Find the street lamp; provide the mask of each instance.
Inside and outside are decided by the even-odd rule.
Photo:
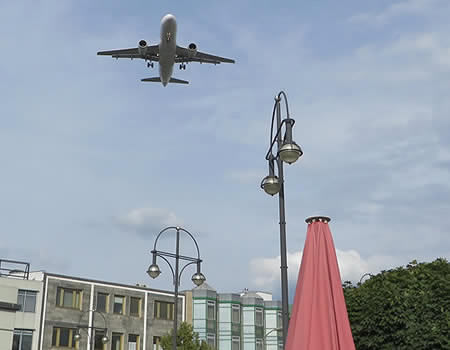
[[[109,342],[109,338],[107,336],[107,322],[105,316],[101,312],[94,309],[89,309],[81,314],[79,322],[74,338],[75,341],[79,341],[81,338],[80,329],[88,329],[88,337],[90,341],[90,349],[94,350],[95,344],[95,336],[94,332],[98,329],[101,329],[104,333],[104,334],[101,340],[102,344],[105,344]],[[86,312],[92,312],[92,325],[86,325],[88,326],[82,325],[80,324],[82,318]],[[100,314],[102,317],[104,321],[104,328],[96,328],[95,325],[95,315],[96,313]]]
[[[269,168],[269,175],[263,179],[260,186],[267,193],[272,196],[278,193],[279,195],[280,238],[281,266],[282,311],[283,343],[285,345],[287,336],[289,317],[288,290],[287,265],[286,238],[285,204],[284,193],[284,185],[283,162],[291,164],[298,160],[303,154],[301,147],[292,140],[292,128],[295,122],[294,119],[290,118],[286,94],[282,90],[275,98],[275,102],[272,115],[271,127],[270,146],[265,158],[268,162]],[[286,117],[281,119],[281,101],[283,96],[284,98],[286,113]],[[275,135],[273,135],[275,115],[276,116],[277,126]],[[276,160],[278,177],[275,173],[275,169],[274,164]],[[283,137],[282,135],[283,125],[285,130]],[[276,143],[277,150],[273,150]]]
[[[147,271],[149,276],[154,279],[160,275],[161,271],[156,260],[157,256],[161,257],[162,259],[166,261],[170,268],[173,276],[173,283],[175,287],[174,316],[174,323],[173,342],[172,346],[173,350],[176,350],[177,330],[178,297],[178,288],[180,284],[181,276],[186,267],[192,264],[197,264],[197,270],[191,279],[196,286],[200,286],[206,279],[204,275],[201,272],[201,262],[199,249],[196,241],[190,232],[178,226],[176,227],[167,227],[160,232],[156,238],[152,252],[152,262]],[[170,230],[176,230],[176,250],[175,254],[173,253],[155,250],[159,238],[163,233]],[[179,254],[180,232],[186,233],[194,242],[197,250],[197,258],[187,256],[183,256]],[[186,265],[185,264],[179,273],[179,259],[189,261]],[[165,257],[175,258],[175,272],[169,261]]]
[[[267,338],[269,334],[275,331],[281,331],[284,329],[282,328],[274,328],[272,329],[264,335],[263,340],[264,344],[267,345]]]
[[[362,285],[363,278],[367,276],[373,277],[374,275],[370,273],[364,273],[361,277],[358,285],[360,285],[358,286]]]

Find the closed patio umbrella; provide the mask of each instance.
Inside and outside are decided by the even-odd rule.
[[[351,350],[355,349],[346,307],[334,244],[328,223],[331,220],[327,217],[312,217],[305,220],[308,224],[307,235],[303,252],[302,260],[298,277],[294,301],[285,348],[287,350]]]

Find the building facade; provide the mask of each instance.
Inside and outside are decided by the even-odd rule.
[[[192,323],[194,331],[198,333],[200,340],[206,341],[209,345],[218,350],[283,350],[282,330],[281,301],[272,301],[272,294],[264,292],[219,293],[206,283],[185,293],[188,306],[191,302],[193,306],[192,318],[187,318],[187,322]]]
[[[141,286],[133,286],[53,274],[44,274],[44,294],[40,344],[39,350],[66,348],[97,350],[159,350],[159,342],[161,337],[166,334],[173,328],[174,312],[174,296],[172,292],[157,290]],[[179,295],[178,321],[182,322],[185,318],[185,295]],[[106,335],[110,341],[106,344],[102,344],[101,338]],[[78,332],[82,337],[77,341],[75,336]]]
[[[0,349],[11,350],[38,350],[39,334],[43,291],[42,274],[39,276],[31,277],[29,273],[29,263],[0,259]]]
[[[173,292],[153,289],[140,285],[129,285],[42,272],[30,272],[28,263],[0,259],[0,350],[68,350],[72,349],[101,350],[160,350],[160,339],[173,329],[173,323],[175,315]],[[177,318],[179,323],[185,320],[186,303],[184,294],[179,294]],[[109,341],[104,345],[102,339],[105,335]]]

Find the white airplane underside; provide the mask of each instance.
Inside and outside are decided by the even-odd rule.
[[[144,82],[160,82],[165,86],[169,83],[188,84],[188,81],[172,78],[173,68],[174,64],[180,64],[179,69],[186,69],[186,63],[193,62],[216,64],[225,63],[235,63],[234,60],[204,53],[197,51],[197,45],[192,43],[186,48],[176,45],[176,39],[177,25],[175,17],[171,13],[162,18],[161,25],[160,44],[148,46],[146,40],[140,40],[137,48],[123,49],[97,52],[97,55],[106,55],[115,58],[144,59],[147,63],[147,67],[154,67],[154,62],[159,62],[159,76],[150,78],[140,79]]]

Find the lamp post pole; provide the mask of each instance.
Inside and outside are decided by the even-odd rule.
[[[90,309],[81,314],[79,325],[78,325],[76,333],[74,337],[75,341],[79,341],[81,339],[81,335],[79,331],[81,329],[87,329],[88,331],[88,338],[89,338],[88,342],[89,348],[90,350],[94,350],[95,344],[95,329],[96,331],[95,322],[95,313],[97,313],[101,315],[104,321],[104,328],[102,328],[104,334],[101,340],[103,344],[105,344],[109,342],[109,338],[107,336],[107,324],[105,316],[101,312],[96,310],[97,309]],[[85,325],[80,325],[81,321],[81,319],[86,312],[88,312],[92,313],[92,325],[91,325],[83,326]]]
[[[182,273],[186,267],[192,264],[197,264],[197,271],[191,278],[195,285],[199,286],[206,280],[205,276],[201,273],[201,262],[199,249],[196,241],[190,232],[180,227],[171,227],[164,228],[157,236],[155,241],[153,250],[151,251],[152,255],[152,262],[147,271],[148,275],[153,279],[158,277],[161,272],[156,262],[156,258],[159,257],[166,261],[170,268],[173,276],[174,289],[174,325],[172,345],[173,350],[177,350],[177,345],[178,307],[178,289]],[[175,254],[173,253],[156,250],[156,246],[159,238],[163,233],[175,229],[176,231],[176,241]],[[179,254],[180,232],[186,233],[191,238],[195,244],[197,252],[197,258],[185,256]],[[179,272],[179,259],[189,261]],[[170,263],[165,257],[175,258],[175,271]]]
[[[265,158],[269,163],[269,175],[264,178],[261,183],[261,187],[267,193],[271,195],[279,194],[280,255],[281,259],[281,267],[282,314],[283,344],[285,347],[288,328],[289,318],[288,287],[286,235],[285,204],[284,183],[283,162],[290,164],[294,163],[303,153],[300,147],[292,139],[292,128],[295,122],[294,120],[290,118],[286,94],[282,90],[275,98],[275,102],[272,115],[270,146]],[[284,98],[286,113],[286,118],[282,119],[281,112],[281,103],[282,97]],[[275,175],[274,163],[275,159],[277,164],[278,176]],[[276,134],[273,135],[275,116],[276,118]],[[284,125],[285,133],[282,138],[282,129]],[[277,147],[275,154],[273,154],[275,143]]]

